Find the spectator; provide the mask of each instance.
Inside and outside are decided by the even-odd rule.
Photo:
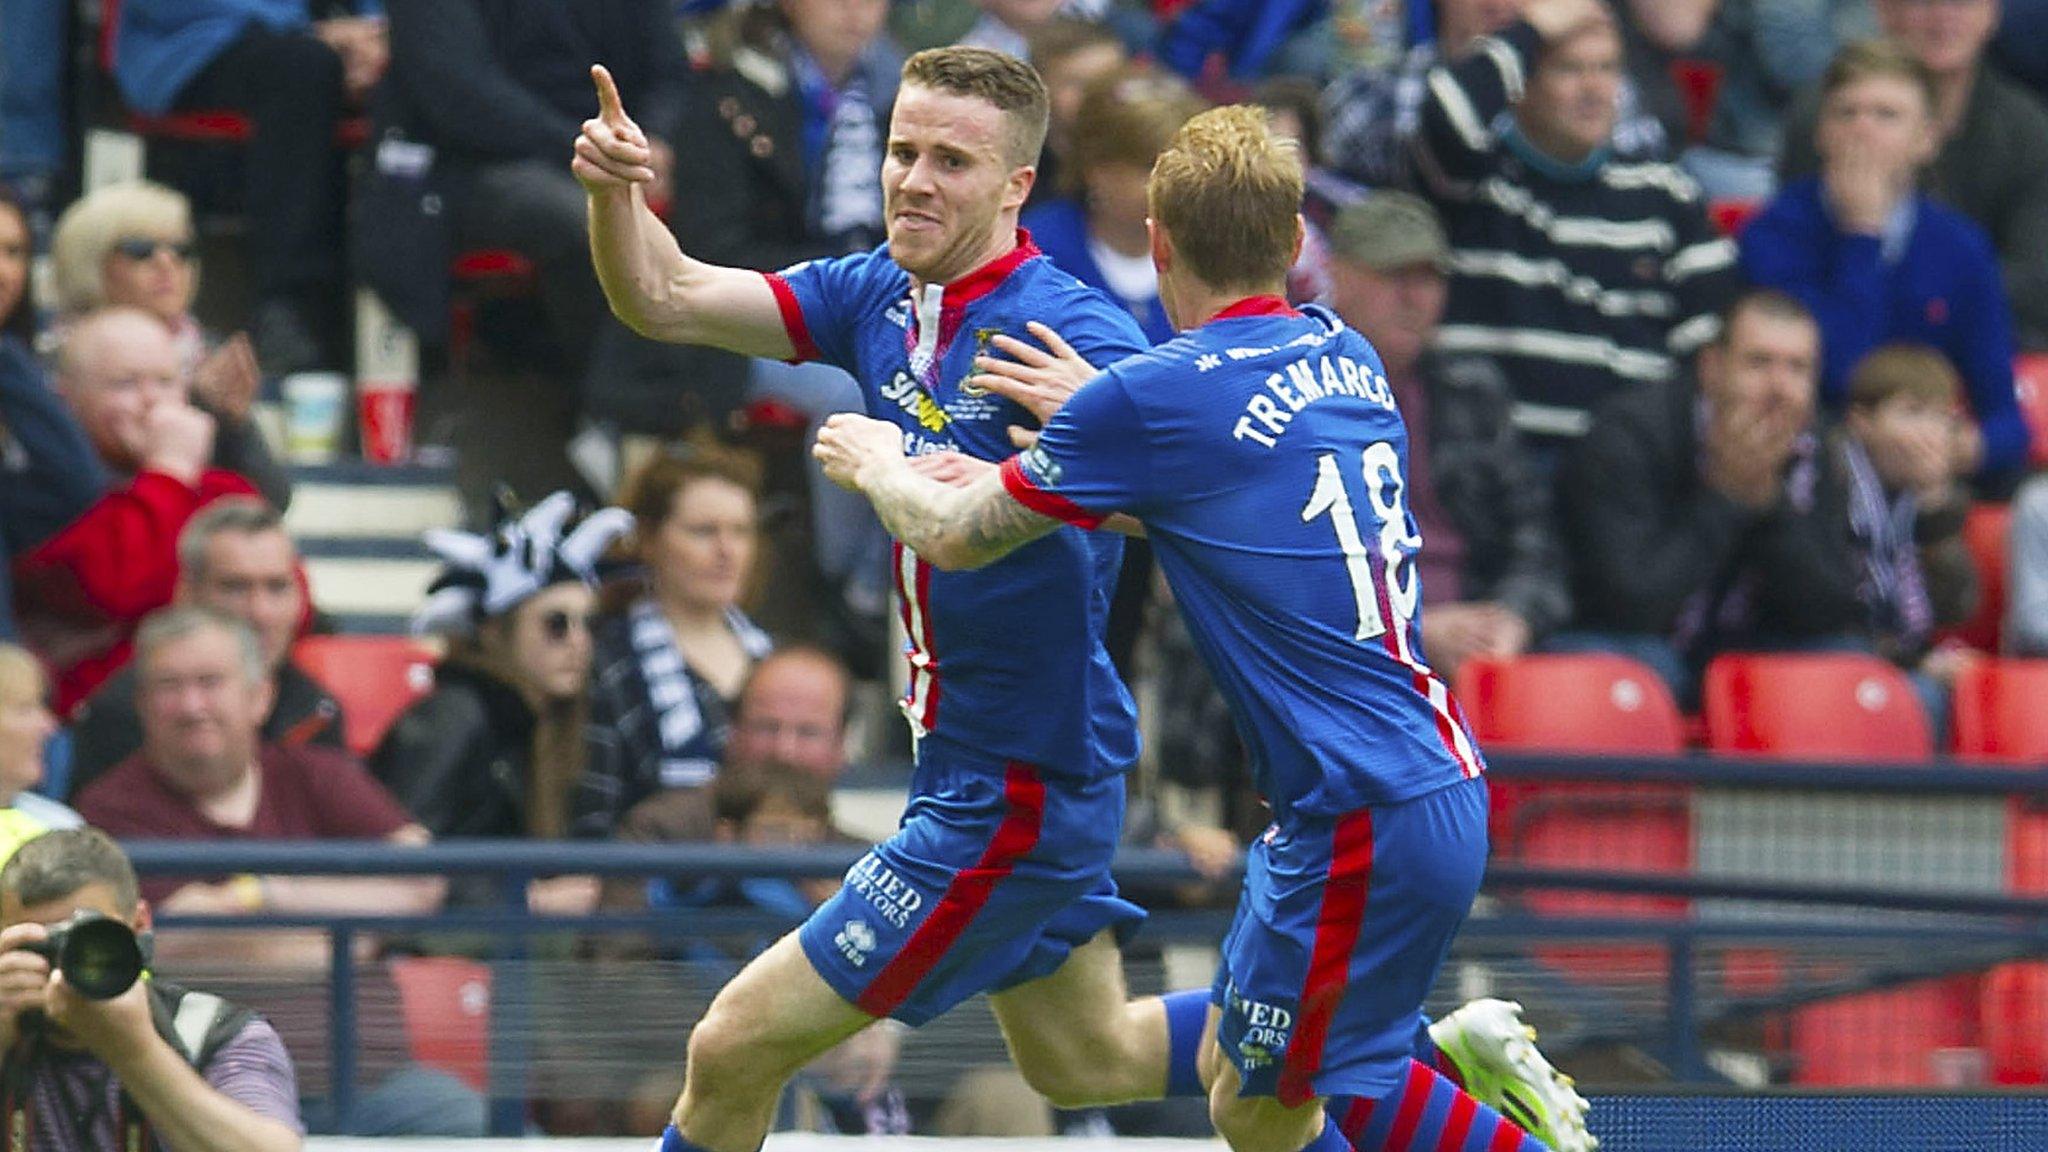
[[[686,250],[723,264],[771,271],[811,259],[865,250],[883,239],[881,165],[902,60],[883,31],[886,0],[783,0],[739,10],[739,43],[718,66],[700,73],[685,108],[681,136],[699,142],[692,161],[676,172],[677,199],[692,208],[676,217],[676,233]],[[807,456],[801,463],[808,481],[811,557],[832,599],[832,611],[878,641],[886,625],[889,538],[863,500],[827,481]],[[828,364],[753,360],[748,365],[750,398],[770,397],[793,406],[815,426],[835,412],[861,408],[861,392],[852,377]]]
[[[1272,72],[1283,74],[1302,74],[1301,52],[1289,50],[1297,36],[1302,35],[1324,13],[1324,5],[1302,0],[1196,0],[1181,7],[1162,30],[1157,50],[1161,62],[1189,80],[1199,80],[1213,55],[1222,54],[1230,77],[1240,82],[1257,81]],[[1322,77],[1318,65],[1327,66],[1330,53],[1318,53],[1324,59],[1308,63],[1314,78]]]
[[[716,66],[697,73],[677,135],[695,142],[690,163],[675,171],[676,200],[689,208],[675,220],[676,235],[687,250],[730,265],[775,270],[809,259],[865,250],[883,239],[882,196],[879,174],[887,125],[902,62],[883,32],[886,0],[781,0],[745,8],[737,14],[737,42]]]
[[[45,704],[46,682],[40,666],[24,648],[0,642],[0,863],[27,839],[54,828],[74,827],[81,823],[79,815],[66,806],[32,792],[45,779],[45,747],[57,730],[55,719]]]
[[[557,493],[483,537],[436,530],[428,542],[447,562],[414,629],[449,634],[450,654],[437,666],[434,691],[400,716],[370,761],[373,772],[435,837],[560,838],[567,832],[570,793],[581,772],[597,561],[615,537],[631,529],[629,515],[614,508],[580,519],[569,493]],[[591,877],[565,877],[536,882],[528,891],[535,911],[581,914],[594,906],[598,887]],[[495,902],[496,884],[483,877],[485,891],[472,903]]]
[[[846,721],[851,702],[851,679],[844,665],[833,655],[815,647],[793,646],[780,648],[761,657],[752,670],[737,702],[727,759],[736,762],[776,761],[798,767],[830,785],[835,784],[847,766]]]
[[[175,603],[202,607],[242,620],[256,634],[265,658],[273,702],[260,730],[263,742],[293,748],[312,744],[344,752],[344,719],[339,701],[292,662],[291,651],[309,614],[297,550],[277,512],[257,499],[233,496],[213,503],[194,516],[179,536]],[[89,697],[73,716],[69,788],[76,792],[142,747],[142,732],[136,697],[136,675],[132,666],[120,670]]]
[[[1154,344],[1170,339],[1176,332],[1159,300],[1157,275],[1151,258],[1146,187],[1152,164],[1182,124],[1206,105],[1177,79],[1130,65],[1097,81],[1083,94],[1071,147],[1072,169],[1065,195],[1025,211],[1021,221],[1041,250],[1063,270],[1125,305]]]
[[[1923,343],[1941,350],[1962,374],[1975,421],[1962,426],[1966,469],[1987,493],[2008,494],[2026,461],[2030,437],[2015,396],[2010,315],[1994,254],[1983,232],[1965,218],[1916,192],[1917,172],[1935,152],[1931,78],[1915,58],[1886,41],[1863,41],[1846,48],[1826,72],[1817,137],[1823,165],[1821,175],[1789,184],[1744,230],[1741,249],[1744,269],[1755,284],[1783,289],[1805,301],[1821,324],[1823,340],[1822,400],[1832,410],[1843,405],[1853,367],[1885,342]]]
[[[195,404],[217,420],[213,467],[247,476],[269,502],[282,510],[290,505],[290,475],[276,463],[250,413],[259,388],[259,369],[248,338],[239,334],[214,346],[191,312],[198,291],[198,272],[189,202],[179,192],[145,182],[107,186],[86,195],[60,215],[51,246],[59,313],[75,316],[108,306],[134,307],[156,316],[172,329]]]
[[[261,1017],[210,994],[196,994],[162,979],[139,980],[111,1000],[92,1000],[53,980],[51,962],[27,947],[48,940],[48,929],[81,913],[114,919],[143,934],[151,925],[151,908],[139,898],[137,877],[119,847],[98,830],[74,829],[43,835],[16,852],[0,872],[0,1044],[16,1133],[9,1146],[76,1150],[165,1148],[295,1152],[303,1145],[294,1066],[277,1031]]]
[[[383,76],[389,54],[382,20],[360,16],[313,21],[310,0],[125,0],[114,40],[114,77],[126,103],[152,116],[180,110],[230,108],[249,116],[252,128],[245,165],[256,306],[249,325],[267,368],[279,374],[345,363],[340,335],[345,170],[335,132],[350,103],[359,101]],[[349,4],[357,11],[374,10],[374,3]]]
[[[729,741],[731,707],[755,662],[768,654],[773,642],[738,607],[751,580],[758,533],[753,473],[743,462],[720,451],[699,449],[685,457],[661,456],[630,480],[622,502],[635,518],[634,555],[644,569],[644,581],[624,610],[601,616],[596,629],[585,769],[574,798],[573,832],[580,837],[610,837],[635,806],[664,793],[700,794],[713,778]]]
[[[1552,637],[1551,649],[1610,650],[1639,660],[1656,670],[1682,700],[1692,699],[1697,675],[1714,653],[1729,649],[1834,646],[1861,629],[1867,614],[1857,595],[1861,575],[1844,529],[1848,515],[1840,481],[1820,453],[1813,421],[1820,331],[1804,305],[1780,292],[1756,289],[1732,305],[1720,334],[1698,355],[1696,387],[1672,383],[1627,392],[1608,401],[1564,463],[1557,490],[1576,609],[1573,631]]]
[[[1530,0],[1521,19],[1457,62],[1433,72],[1415,156],[1448,227],[1452,248],[1450,302],[1438,340],[1443,351],[1493,355],[1506,373],[1515,397],[1514,422],[1531,447],[1550,455],[1587,432],[1593,408],[1606,397],[1673,378],[1684,358],[1714,334],[1717,311],[1734,286],[1735,246],[1712,232],[1693,182],[1669,163],[1616,160],[1613,141],[1623,48],[1612,19],[1598,0]]]
[[[1438,66],[1469,58],[1480,37],[1501,33],[1514,23],[1519,7],[1516,0],[1434,0],[1435,36],[1417,41],[1392,69],[1358,69],[1336,77],[1325,90],[1326,131],[1321,161],[1347,179],[1372,187],[1411,187],[1418,177],[1411,167],[1411,142],[1420,129],[1429,75]],[[1639,111],[1631,86],[1623,79],[1611,145],[1616,156],[1628,159],[1661,159],[1669,146],[1661,121]]]
[[[552,392],[560,407],[545,424],[572,427],[577,413],[633,433],[673,436],[692,420],[719,415],[738,397],[743,362],[644,341],[626,331],[609,313],[590,263],[583,194],[564,162],[564,141],[574,140],[579,123],[597,112],[587,68],[603,60],[654,140],[657,204],[669,201],[676,169],[673,147],[685,100],[686,65],[669,3],[651,0],[388,0],[392,50],[391,85],[380,101],[379,124],[426,147],[458,249],[510,248],[533,261],[548,341],[559,353],[568,384]],[[445,268],[407,265],[401,272],[446,285]],[[480,447],[504,453],[500,474],[512,471],[513,450],[485,442]],[[444,303],[425,309],[436,328],[446,322]],[[490,402],[480,397],[454,397],[457,410]],[[506,432],[521,433],[531,419],[505,425]]]
[[[1962,384],[1951,364],[1932,348],[1889,344],[1869,354],[1851,374],[1846,415],[1835,451],[1847,483],[1848,526],[1861,576],[1858,590],[1867,612],[1869,634],[1877,651],[1912,674],[1936,732],[1945,730],[1950,685],[1962,663],[1971,658],[1966,648],[1934,645],[1934,630],[1959,624],[1974,610],[1979,593],[1972,558],[1962,535],[1969,499],[1957,484],[1960,438],[1956,435]]]
[[[2048,150],[2039,145],[2048,135],[2048,107],[1983,59],[1996,23],[2001,0],[1875,0],[1881,29],[1932,73],[1935,97],[1932,106],[1938,149],[1924,177],[1927,195],[1961,212],[1986,231],[2000,262],[2022,344],[2048,347],[2048,264],[2039,257],[2048,247]],[[1816,174],[1823,164],[1818,145],[1819,99],[1804,101],[1787,134],[1780,173],[1787,182]]]
[[[2037,476],[2021,486],[2013,503],[2009,542],[2009,602],[2003,628],[2005,645],[2012,655],[2027,657],[2048,657],[2048,476]]]
[[[85,513],[102,494],[105,479],[89,443],[51,386],[33,352],[36,335],[35,309],[27,297],[31,248],[30,226],[19,199],[0,185],[0,641],[17,639],[11,578],[12,562]]]
[[[983,13],[956,43],[964,47],[978,47],[1005,53],[1020,59],[1029,59],[1031,37],[1048,25],[1065,5],[1068,0],[974,0]]]
[[[240,620],[198,607],[173,607],[151,616],[137,635],[137,697],[144,737],[141,751],[108,771],[78,796],[79,811],[91,823],[117,836],[184,840],[293,839],[380,840],[395,844],[425,844],[430,837],[379,784],[350,756],[320,748],[288,748],[262,743],[260,725],[272,694],[264,654],[255,633]],[[229,914],[432,911],[441,903],[439,880],[240,876],[217,882],[154,878],[144,883],[144,894],[165,911]],[[289,944],[312,947],[307,955],[320,967],[326,960],[324,933],[257,932],[269,944],[248,958],[275,957]]]
[[[1079,117],[1082,98],[1093,83],[1128,64],[1130,57],[1122,41],[1108,28],[1098,23],[1063,17],[1044,25],[1030,40],[1030,59],[1046,84],[1049,99],[1048,132],[1027,206],[1039,204],[1067,181],[1063,170],[1070,160],[1074,127]]]
[[[1372,340],[1410,431],[1407,502],[1428,545],[1420,555],[1421,580],[1431,599],[1421,638],[1432,668],[1448,678],[1469,657],[1513,658],[1566,618],[1570,607],[1560,549],[1553,533],[1548,487],[1535,475],[1513,426],[1506,380],[1490,360],[1435,351],[1432,346],[1447,296],[1448,245],[1440,223],[1428,204],[1403,192],[1374,192],[1341,213],[1331,234],[1335,309],[1344,321]]]
[[[171,601],[177,576],[176,539],[190,517],[205,505],[227,496],[256,494],[242,476],[208,466],[216,425],[212,418],[191,405],[170,333],[155,317],[132,308],[106,308],[70,323],[57,362],[57,387],[97,457],[93,471],[101,493],[87,511],[13,559],[16,613],[24,636],[56,675],[56,710],[65,717],[128,659],[130,633],[141,617]]]
[[[1876,34],[1875,18],[1867,0],[1721,0],[1712,31],[1701,52],[1716,70],[1718,88],[1704,142],[1683,152],[1682,162],[1711,199],[1762,200],[1774,192],[1776,159],[1783,147],[1787,108],[1795,96],[1815,86],[1841,45]]]
[[[269,708],[269,682],[260,641],[243,622],[202,607],[173,607],[147,619],[137,637],[137,700],[145,737],[141,752],[105,773],[77,798],[82,816],[117,837],[206,842],[289,839],[425,844],[431,837],[356,760],[313,746],[289,749],[261,742],[260,721]],[[399,915],[432,913],[441,907],[445,884],[439,877],[321,877],[241,874],[188,880],[152,877],[142,891],[159,910],[184,915]],[[362,1135],[482,1135],[482,1098],[453,1078],[408,1064],[399,1021],[375,1019],[395,1003],[394,994],[374,986],[382,971],[362,971],[363,993],[359,1060],[362,1084],[373,1086],[344,1125]],[[299,1051],[325,1051],[325,979],[332,946],[322,930],[267,929],[164,934],[157,941],[157,960],[183,958],[196,965],[232,956],[235,976],[258,973],[287,982],[274,1009],[289,1044]]]
[[[46,212],[68,160],[66,64],[69,53],[67,11],[61,3],[14,4],[0,8],[0,180],[9,184],[8,197],[18,196],[40,213]]]

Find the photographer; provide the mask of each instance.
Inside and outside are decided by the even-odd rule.
[[[46,957],[52,929],[81,912],[96,913],[146,934],[150,910],[139,898],[136,876],[117,844],[95,829],[49,832],[23,845],[0,871],[0,1085],[0,1148],[74,1151],[140,1148],[187,1152],[222,1150],[281,1152],[301,1148],[295,1073],[281,1040],[268,1023],[209,995],[185,991],[161,980],[136,981],[110,999],[88,999]]]

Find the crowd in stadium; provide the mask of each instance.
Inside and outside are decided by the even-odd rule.
[[[903,54],[955,42],[1029,58],[1051,89],[1053,124],[1022,226],[1050,260],[1127,307],[1154,342],[1171,337],[1146,239],[1146,175],[1177,127],[1210,103],[1255,101],[1302,147],[1309,235],[1289,285],[1373,341],[1409,428],[1408,495],[1423,541],[1425,655],[1440,673],[1537,652],[1614,652],[1642,662],[1689,708],[1715,654],[1754,651],[1872,652],[1908,674],[1938,734],[1958,671],[1997,655],[2048,655],[2048,477],[2048,302],[2048,2],[2025,0],[1615,0],[1611,25],[1555,29],[1513,0],[381,0],[107,0],[99,52],[36,4],[0,10],[0,792],[8,842],[82,819],[121,838],[833,842],[832,789],[856,754],[848,735],[860,686],[893,676],[890,539],[866,505],[809,466],[805,436],[861,395],[843,372],[648,341],[613,318],[593,271],[569,145],[596,108],[588,66],[604,62],[654,145],[653,202],[692,256],[767,271],[883,241],[881,167]],[[326,625],[286,520],[294,473],[254,416],[287,374],[350,368],[350,292],[365,284],[433,351],[449,344],[453,261],[471,251],[511,252],[531,267],[536,325],[485,332],[548,379],[517,437],[461,444],[466,470],[517,490],[489,522],[427,541],[444,570],[413,622],[444,642],[431,687],[369,747],[350,747],[345,683],[324,683],[294,661],[295,644]],[[1263,823],[1233,727],[1140,543],[1131,545],[1111,614],[1111,656],[1144,691],[1153,778],[1129,838],[1182,848],[1204,875],[1225,875]],[[235,150],[245,316],[203,305],[196,253],[222,187],[123,181],[78,194],[74,86],[93,83],[149,123],[226,110],[250,126]],[[140,894],[166,913],[424,912],[500,901],[467,881],[241,875],[179,884],[146,877]],[[622,885],[566,875],[533,882],[528,905],[544,915],[736,902],[800,916],[822,895],[803,883]],[[349,1122],[389,1132],[480,1128],[475,1091],[389,1060],[387,1113]],[[903,1101],[851,1088],[889,1053],[856,1051],[813,1079],[841,1131],[905,1131]],[[617,1086],[641,1110],[544,1113],[561,1132],[658,1124],[679,1082],[653,1058],[647,1081]],[[261,931],[243,943],[248,964],[320,968],[328,948],[316,932]],[[429,373],[422,410],[501,405],[489,373]],[[1283,385],[1238,434],[1272,436],[1301,404]],[[156,949],[166,966],[219,945],[169,934]],[[600,445],[605,467],[570,467],[571,443]],[[62,789],[43,787],[45,746],[62,749]],[[2010,533],[1987,543],[1971,528],[1993,509]],[[32,261],[48,256],[47,295],[30,292]]]

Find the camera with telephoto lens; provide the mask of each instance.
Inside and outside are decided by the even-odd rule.
[[[93,911],[81,910],[64,921],[49,927],[46,941],[24,945],[24,949],[42,955],[78,994],[92,1000],[111,1000],[123,994],[137,981],[147,964],[145,945],[128,923]]]

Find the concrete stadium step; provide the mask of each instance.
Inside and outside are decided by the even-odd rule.
[[[462,509],[451,468],[419,466],[379,467],[356,462],[294,468],[295,492],[286,523],[304,556],[315,604],[347,633],[401,633],[440,565],[420,540],[426,529],[461,527]]]

